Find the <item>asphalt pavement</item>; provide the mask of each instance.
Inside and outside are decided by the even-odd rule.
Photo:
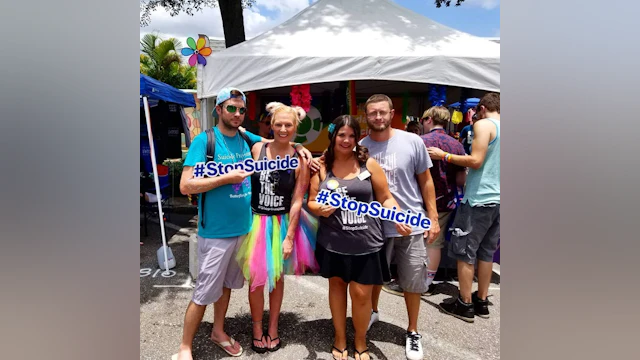
[[[284,297],[280,319],[280,336],[283,346],[275,353],[257,354],[251,350],[251,322],[247,296],[248,284],[243,289],[233,291],[225,325],[226,331],[245,348],[243,355],[236,358],[229,356],[212,343],[209,337],[212,328],[213,306],[208,307],[194,342],[194,359],[332,359],[330,351],[333,339],[333,330],[328,302],[328,281],[317,275],[305,275],[300,277],[286,276]],[[168,274],[158,269],[156,252],[162,243],[158,223],[149,223],[149,235],[144,238],[141,230],[140,264],[140,359],[169,360],[177,351],[182,334],[183,318],[193,290],[188,268],[188,239],[195,231],[195,223],[191,215],[181,215],[175,214],[166,228],[167,239],[176,259],[177,266]],[[454,359],[467,360],[500,358],[500,284],[491,284],[489,295],[491,316],[488,320],[476,317],[475,323],[470,324],[443,313],[438,309],[438,304],[457,295],[457,282],[439,283],[435,295],[422,297],[419,326],[426,359]],[[405,359],[404,343],[407,321],[406,310],[403,297],[382,292],[380,302],[380,322],[374,324],[368,334],[369,348],[372,359]],[[349,357],[353,359],[353,330],[349,303],[348,321]],[[269,314],[265,310],[265,325]],[[265,306],[268,310],[267,297]]]

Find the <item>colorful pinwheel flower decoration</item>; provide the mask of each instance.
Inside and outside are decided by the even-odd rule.
[[[193,38],[189,37],[187,40],[187,44],[189,47],[182,48],[181,52],[183,56],[190,56],[188,62],[190,66],[194,66],[198,63],[204,66],[207,63],[205,57],[211,55],[212,51],[211,47],[205,47],[206,42],[205,38],[202,37],[198,39],[197,44]]]

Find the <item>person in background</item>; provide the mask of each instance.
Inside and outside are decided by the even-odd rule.
[[[466,183],[466,179],[467,175],[466,168],[462,168],[462,170],[458,171],[456,174],[456,192],[455,197],[456,203],[456,207],[460,206],[464,197],[464,187]]]
[[[473,124],[477,117],[474,110],[474,113],[471,118],[470,124],[464,127],[461,131],[458,139],[463,146],[465,153],[469,155],[471,154],[471,146],[473,138]]]
[[[422,135],[423,133],[423,127],[419,122],[415,121],[410,121],[406,126],[405,131],[417,134],[418,135]]]
[[[440,264],[442,250],[448,227],[449,219],[452,211],[456,209],[455,190],[456,186],[455,179],[456,173],[463,170],[462,167],[442,161],[433,160],[434,166],[430,169],[435,188],[439,227],[443,229],[433,243],[427,244],[428,262],[428,281],[429,288],[424,295],[431,295],[435,290],[436,285],[432,284]],[[463,146],[451,136],[447,135],[444,128],[450,122],[450,113],[448,109],[442,106],[434,106],[425,111],[422,118],[426,134],[421,136],[426,148],[437,147],[452,154],[465,155]]]
[[[272,114],[267,111],[261,115],[258,124],[258,135],[265,139],[273,139],[273,133],[271,129],[271,124]]]
[[[474,136],[471,155],[454,155],[436,147],[429,147],[428,152],[432,159],[470,168],[461,205],[458,209],[452,227],[452,234],[449,246],[449,256],[457,260],[457,266],[460,289],[458,299],[450,303],[441,303],[440,308],[446,313],[468,322],[474,322],[475,315],[485,318],[489,318],[489,313],[487,296],[492,273],[493,259],[500,237],[500,105],[500,93],[489,93],[482,98],[476,107],[478,120],[474,122],[473,128]],[[474,272],[474,265],[478,262],[478,291],[471,294]]]

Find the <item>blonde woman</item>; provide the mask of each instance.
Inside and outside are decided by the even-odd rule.
[[[310,171],[308,166],[301,162],[297,168],[285,170],[270,170],[265,166],[258,166],[251,177],[253,222],[252,229],[239,250],[237,258],[250,285],[249,292],[249,300],[253,325],[252,349],[256,352],[277,351],[281,346],[278,331],[278,321],[284,293],[284,274],[304,274],[307,270],[318,271],[318,266],[314,256],[317,222],[302,209],[302,203],[309,184]],[[286,106],[280,103],[268,103],[267,110],[271,115],[271,126],[274,137],[273,142],[256,144],[252,150],[253,160],[295,158],[299,157],[291,144],[292,139],[296,136],[298,124],[306,115],[302,108]],[[269,322],[266,335],[262,325],[264,305],[264,286],[269,289]]]

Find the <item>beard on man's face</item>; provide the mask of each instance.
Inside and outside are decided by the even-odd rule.
[[[221,113],[219,114],[221,123],[228,129],[236,129],[241,126],[244,120],[244,115],[240,115],[237,119],[235,114],[229,113],[223,106]],[[244,105],[240,103],[241,104],[231,104],[239,107]]]
[[[228,114],[224,114],[220,117],[222,122],[225,127],[233,129],[237,129],[242,123],[242,117],[238,120],[236,120],[234,115]]]
[[[380,132],[385,130],[389,127],[391,123],[391,119],[384,119],[383,123],[379,123],[375,120],[368,120],[367,123],[368,127],[373,131]]]

